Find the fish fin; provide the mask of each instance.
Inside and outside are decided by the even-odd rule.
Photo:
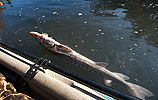
[[[67,47],[62,45],[56,44],[57,50],[59,50],[60,52],[69,53],[67,52],[72,52],[72,50],[71,49]]]
[[[106,68],[106,67],[108,64],[104,62],[96,62],[96,64],[104,68]]]
[[[154,96],[154,94],[148,90],[142,87],[135,84],[134,84],[127,82],[126,82],[128,90],[130,91],[132,95],[139,98],[143,100],[145,100],[146,95],[148,97]]]
[[[105,85],[110,86],[111,88],[112,84],[112,80],[104,78],[104,81]]]
[[[120,73],[113,72],[114,74],[118,76],[122,79],[124,80],[128,80],[129,78],[129,77]]]

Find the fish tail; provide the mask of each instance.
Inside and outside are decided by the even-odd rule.
[[[148,90],[142,87],[135,84],[134,84],[127,82],[126,83],[127,87],[130,93],[134,96],[139,98],[143,100],[145,100],[146,95],[148,97],[154,96],[154,94]]]

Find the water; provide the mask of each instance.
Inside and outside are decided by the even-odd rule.
[[[61,43],[70,47],[81,54],[95,61],[108,63],[107,69],[114,72],[118,72],[126,75],[130,77],[129,82],[135,83],[148,89],[153,92],[155,96],[147,99],[148,100],[158,100],[158,89],[157,91],[158,83],[158,26],[158,2],[155,0],[146,1],[144,0],[102,0],[58,0],[15,0],[11,1],[7,0],[3,0],[4,6],[0,8],[0,36],[2,41],[20,50],[34,55],[40,57],[46,58],[50,60],[55,64],[85,77],[93,80],[100,83],[100,84],[104,84],[103,79],[99,74],[86,69],[75,65],[61,59],[48,52],[41,46],[37,42],[34,38],[30,36],[29,32],[32,31],[45,32],[47,33]],[[122,92],[126,92],[126,90],[116,84],[112,87]]]

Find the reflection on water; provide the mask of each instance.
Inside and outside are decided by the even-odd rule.
[[[6,8],[5,4],[11,4],[11,1],[9,0],[7,0],[4,2],[0,0],[1,4],[2,2],[3,4],[4,5],[0,6],[0,34],[2,31],[3,30],[7,27],[6,26],[3,22],[4,20],[4,18],[1,18],[1,16],[3,12],[3,10],[6,10]]]
[[[158,4],[157,0],[50,0],[16,0],[12,1],[6,0],[4,6],[0,8],[0,26],[2,41],[7,43],[21,50],[37,56],[46,58],[50,60],[57,65],[94,80],[102,84],[104,84],[101,76],[96,73],[93,73],[70,63],[49,53],[42,47],[30,36],[29,32],[32,31],[47,32],[51,36],[60,42],[70,47],[76,51],[93,60],[101,62],[102,61],[109,63],[107,67],[110,71],[119,72],[124,74],[130,77],[130,82],[135,83],[144,87],[148,89],[153,92],[155,96],[151,98],[148,98],[148,100],[157,100],[158,96],[158,92],[156,88],[158,85],[158,56],[158,15]],[[125,90],[118,86],[114,84],[114,88],[125,92]]]
[[[151,45],[155,47],[158,47],[158,31],[157,27],[158,23],[158,5],[155,3],[141,2],[132,2],[129,7],[130,7],[130,8],[127,13],[125,18],[130,21],[134,29],[133,28],[134,32],[135,33],[130,35],[131,40],[137,40],[137,38],[143,38],[148,45]],[[136,10],[139,9],[141,10]],[[156,2],[156,0],[154,1]],[[135,14],[132,14],[133,13]]]
[[[130,35],[130,37],[132,41],[136,41],[138,37],[139,38],[144,38],[144,39],[148,45],[151,45],[155,47],[158,47],[158,7],[157,0],[145,1],[147,0],[128,0],[130,1],[124,0],[93,0],[93,1],[91,4],[91,12],[97,16],[106,17],[120,17],[122,16],[118,14],[120,13],[117,11],[119,8],[126,9],[121,12],[125,14],[125,17],[122,17],[125,20],[130,22],[132,26],[133,30],[131,33],[134,33]]]
[[[1,16],[3,12],[4,9],[5,11],[6,7],[0,7],[0,34],[2,30],[5,29],[6,26],[5,25],[3,22],[4,20],[5,19],[1,18]]]

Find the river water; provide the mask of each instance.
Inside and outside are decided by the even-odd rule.
[[[126,75],[130,77],[129,82],[137,84],[144,87],[153,92],[155,96],[147,99],[148,100],[157,100],[158,98],[158,32],[158,4],[157,0],[150,0],[150,2],[147,0],[108,0],[10,0],[3,0],[4,6],[0,8],[0,37],[2,41],[18,49],[39,57],[43,57],[49,59],[55,64],[73,72],[95,81],[101,84],[104,84],[103,79],[99,74],[86,69],[75,65],[56,56],[52,54],[47,51],[40,45],[37,42],[29,33],[31,31],[45,32],[47,33],[61,43],[70,47],[74,50],[87,57],[97,62],[104,62],[108,63],[107,69],[114,72],[118,72]],[[122,87],[114,83],[113,88],[118,90],[122,92],[126,92],[126,89],[122,89]]]

